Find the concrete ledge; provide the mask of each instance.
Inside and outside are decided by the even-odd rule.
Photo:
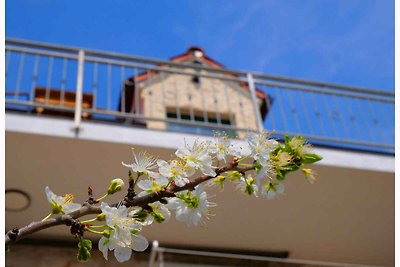
[[[5,120],[5,131],[14,132],[70,138],[103,142],[120,143],[169,149],[175,149],[182,145],[184,141],[191,142],[197,139],[204,140],[212,140],[212,137],[181,133],[151,130],[150,129],[136,128],[130,126],[109,124],[98,122],[82,122],[81,131],[75,132],[73,128],[73,120],[17,114],[6,113]],[[379,155],[363,152],[346,151],[328,148],[315,148],[316,152],[324,157],[324,160],[318,163],[319,165],[376,171],[394,173],[395,169],[395,160],[394,156]],[[244,144],[244,141],[239,141],[240,143]]]

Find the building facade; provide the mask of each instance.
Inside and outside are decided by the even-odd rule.
[[[301,266],[348,266],[352,264],[393,266],[394,259],[394,94],[376,90],[357,88],[228,69],[211,59],[200,48],[192,48],[169,61],[144,58],[128,55],[12,39],[6,39],[6,106],[5,125],[6,147],[5,177],[6,201],[5,220],[6,230],[26,225],[47,215],[50,209],[43,189],[48,185],[56,194],[75,193],[75,202],[84,202],[87,198],[87,187],[92,186],[95,197],[101,196],[108,187],[110,178],[127,177],[127,170],[120,162],[131,162],[131,148],[156,155],[167,161],[184,142],[213,140],[210,131],[224,130],[239,136],[247,131],[260,130],[260,124],[280,141],[284,134],[294,135],[300,134],[314,144],[316,152],[325,158],[313,167],[318,174],[318,181],[312,186],[306,184],[301,174],[290,175],[285,182],[285,195],[274,201],[240,195],[232,186],[213,192],[217,206],[211,211],[216,214],[202,227],[192,228],[172,219],[167,224],[153,225],[142,232],[150,241],[158,240],[162,247],[176,247],[199,251],[228,252],[261,256],[274,256],[265,262]],[[61,248],[75,241],[66,227],[54,227],[33,235],[29,242],[16,244],[14,251],[6,260],[6,266],[22,266],[21,259],[27,264],[38,262],[37,257],[50,246],[57,254],[66,251],[56,261],[52,254],[44,258],[40,266],[53,266],[55,262],[62,262],[69,266],[74,266],[73,250]],[[97,254],[92,266],[112,266],[113,262],[106,262]],[[186,255],[185,266],[192,266],[199,257]],[[112,197],[106,200],[112,203],[120,200]],[[140,264],[146,264],[149,253],[145,256]],[[88,235],[96,243],[99,237]]]

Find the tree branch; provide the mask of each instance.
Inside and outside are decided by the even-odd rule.
[[[30,224],[19,229],[15,228],[7,232],[5,236],[5,243],[6,245],[14,243],[23,238],[36,232],[59,225],[65,225],[70,226],[77,221],[76,219],[89,214],[99,214],[102,212],[99,206],[94,206],[93,203],[85,202],[80,209],[68,214],[60,215],[41,221],[32,222]],[[213,176],[203,175],[198,177],[181,187],[177,187],[173,182],[167,189],[151,193],[147,195],[139,197],[135,196],[133,199],[125,198],[123,203],[126,207],[143,206],[160,200],[166,197],[174,197],[176,193],[184,190],[193,189],[198,185],[211,179],[227,171],[235,170],[243,173],[255,169],[255,166],[243,167],[238,167],[237,161],[233,160],[232,162],[227,164],[227,166],[219,168],[215,171],[217,175]],[[111,206],[116,206],[120,203],[116,203]]]

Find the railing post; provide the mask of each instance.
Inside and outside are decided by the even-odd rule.
[[[78,55],[78,60],[77,81],[76,89],[75,104],[74,125],[74,129],[77,133],[80,129],[81,120],[82,114],[82,103],[83,85],[84,65],[84,60],[85,54],[84,50],[80,49]]]
[[[154,267],[155,262],[158,251],[159,244],[157,240],[154,240],[152,243],[152,247],[150,255],[149,264],[148,266],[150,267]]]
[[[257,127],[259,133],[260,133],[264,130],[263,123],[260,110],[258,106],[256,93],[255,88],[254,79],[253,81],[253,76],[251,73],[247,73],[247,80],[251,97],[252,102],[256,119]]]

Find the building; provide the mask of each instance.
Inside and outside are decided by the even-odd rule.
[[[242,129],[257,130],[257,123],[255,110],[246,108],[241,111],[235,107],[239,106],[248,107],[253,107],[251,95],[248,85],[244,82],[238,82],[213,78],[209,76],[212,72],[205,70],[193,70],[192,66],[181,69],[187,73],[155,71],[157,70],[147,70],[131,77],[124,82],[125,112],[138,112],[147,117],[153,117],[160,120],[154,121],[141,122],[148,128],[153,129],[177,131],[209,135],[216,126],[235,126]],[[192,65],[196,64],[212,68],[223,69],[223,65],[207,56],[201,48],[192,46],[185,53],[171,58],[169,61]],[[272,102],[263,91],[256,88],[257,104],[263,121]],[[174,120],[197,122],[199,124],[187,126],[175,123]],[[229,78],[235,75],[224,74]],[[201,124],[208,124],[208,128]],[[226,96],[237,96],[231,98]],[[193,75],[188,75],[191,71]],[[118,109],[121,110],[121,104]],[[234,136],[235,132],[230,134]]]
[[[336,266],[353,264],[394,265],[394,94],[380,91],[287,78],[211,66],[206,57],[204,65],[144,58],[120,54],[12,39],[6,39],[6,109],[5,124],[6,146],[6,230],[29,224],[33,220],[39,220],[49,213],[49,208],[43,189],[47,184],[57,194],[74,193],[77,201],[84,201],[87,197],[87,186],[91,186],[98,197],[107,189],[110,178],[127,176],[126,169],[119,162],[131,160],[131,146],[168,160],[185,138],[189,142],[197,139],[210,140],[209,131],[197,130],[202,128],[231,131],[238,135],[249,129],[272,128],[275,138],[281,138],[283,133],[303,135],[315,145],[315,150],[325,158],[314,167],[320,176],[314,186],[306,185],[300,174],[288,177],[286,184],[286,195],[274,201],[257,198],[247,198],[228,187],[222,192],[215,192],[215,214],[205,227],[193,228],[173,220],[165,224],[151,226],[142,233],[150,240],[159,240],[160,246],[279,257],[274,264],[317,265],[328,262]],[[69,263],[73,266],[76,250],[64,248],[73,240],[66,227],[57,227],[35,234],[29,242],[17,244],[6,260],[8,265],[19,266],[34,261],[45,266]],[[205,115],[195,93],[179,105],[176,113],[161,95],[169,79],[185,75],[190,90],[196,92],[196,86],[205,86],[210,78],[216,88],[223,84],[233,92],[221,100],[219,111],[213,104],[219,97],[208,99]],[[239,95],[248,102],[231,109],[233,120],[225,123],[227,103]],[[166,255],[164,259],[170,261],[184,261],[188,267],[201,257]],[[201,50],[192,49],[185,53],[195,61]],[[264,121],[260,126],[264,98],[267,112]],[[89,266],[104,264],[100,254]],[[151,97],[163,105],[154,109],[150,105]],[[144,265],[150,254],[136,257]],[[266,94],[257,98],[257,88]],[[140,89],[132,91],[132,81]],[[187,133],[188,129],[196,129],[195,133]],[[246,111],[255,115],[242,116]],[[119,200],[111,198],[110,203]]]

